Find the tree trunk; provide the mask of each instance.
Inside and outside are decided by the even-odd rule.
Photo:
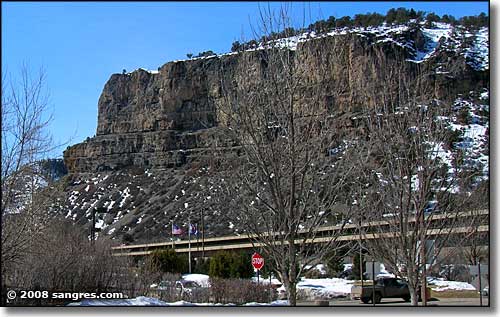
[[[296,306],[296,282],[289,282],[288,295],[289,306]]]
[[[427,302],[426,289],[427,289],[426,276],[425,269],[426,271],[425,265],[424,263],[423,274],[421,289],[421,294],[422,306],[427,306]]]
[[[411,305],[414,306],[418,306],[418,290],[413,287],[409,285],[409,289],[411,301]]]

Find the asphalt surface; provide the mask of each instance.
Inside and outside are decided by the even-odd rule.
[[[480,306],[480,298],[440,298],[438,299],[432,299],[426,303],[430,307],[437,306]],[[354,300],[343,298],[329,301],[329,306],[353,306],[360,307],[373,308],[373,304],[364,304],[359,300]],[[385,307],[394,306],[411,306],[411,303],[405,301],[401,299],[393,298],[389,298],[385,299],[382,299],[381,303],[376,305],[377,306]],[[298,305],[303,306],[318,306],[320,303],[310,302],[299,302]],[[488,306],[488,297],[483,297],[483,306]],[[421,305],[421,302],[418,304]]]

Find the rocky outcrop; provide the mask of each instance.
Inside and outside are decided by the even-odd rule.
[[[207,145],[207,132],[224,122],[218,115],[217,106],[225,102],[221,82],[222,77],[228,86],[223,88],[231,90],[231,83],[251,79],[257,81],[264,76],[266,66],[262,61],[261,54],[265,54],[265,50],[257,50],[185,61],[169,62],[153,72],[140,69],[128,74],[113,74],[104,87],[98,103],[98,121],[96,135],[85,142],[71,146],[64,153],[64,159],[70,173],[77,173],[119,169],[129,166],[157,169],[179,166],[197,157]],[[454,95],[458,92],[468,92],[485,74],[472,71],[464,61],[457,63],[459,57],[436,53],[435,62],[417,63],[401,62],[415,54],[396,41],[381,41],[376,36],[353,33],[349,33],[301,42],[291,53],[296,55],[297,68],[303,71],[304,80],[303,95],[307,95],[307,88],[321,86],[325,104],[333,112],[354,112],[361,106],[368,106],[388,102],[387,97],[398,95],[389,91],[393,86],[395,90],[397,77],[386,71],[391,64],[399,63],[403,65],[401,71],[410,80],[416,73],[435,68],[437,63],[450,69],[446,76],[435,74],[429,77],[429,90],[421,92],[442,99]],[[404,41],[415,43],[414,50],[425,47],[422,32],[411,30],[399,36]],[[328,67],[329,76],[318,80],[318,64]]]

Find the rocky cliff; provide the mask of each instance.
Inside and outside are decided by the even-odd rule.
[[[64,154],[65,163],[71,173],[115,170],[132,165],[145,168],[168,168],[184,164],[197,155],[197,150],[206,147],[205,131],[220,124],[217,108],[223,101],[221,79],[225,78],[232,82],[242,78],[247,79],[249,71],[255,73],[254,80],[258,81],[265,68],[260,57],[264,50],[255,50],[213,57],[167,63],[154,72],[140,69],[128,74],[113,74],[106,84],[98,101],[98,121],[96,135],[85,142],[70,147]],[[429,60],[422,63],[423,59],[405,63],[404,71],[409,79],[416,72],[428,72],[433,89],[427,92],[437,99],[447,99],[460,93],[466,93],[488,78],[484,71],[474,69],[467,60],[467,55],[458,52],[451,36],[439,38],[435,44],[419,29],[410,28],[399,32],[362,31],[338,34],[299,41],[291,50],[297,57],[298,69],[304,69],[310,86],[324,85],[325,104],[336,111],[353,111],[360,105],[379,104],[385,96],[375,92],[387,91],[387,87],[395,86],[394,78],[384,71],[391,65],[402,59],[422,58],[427,46],[432,47]],[[317,83],[318,61],[327,64],[331,75]]]
[[[166,63],[156,71],[138,70],[125,74],[113,74],[106,84],[98,101],[98,121],[96,135],[82,143],[71,146],[64,153],[64,160],[70,174],[67,186],[67,217],[83,225],[88,223],[92,208],[99,208],[101,229],[112,237],[128,235],[136,239],[147,240],[164,234],[172,221],[184,222],[188,211],[184,206],[193,192],[193,184],[186,183],[185,177],[191,161],[205,154],[209,133],[224,123],[217,109],[225,102],[222,83],[226,84],[225,89],[231,90],[239,79],[259,82],[265,74],[266,65],[261,61],[266,48],[259,49],[210,57]],[[325,105],[333,112],[343,114],[339,127],[350,128],[358,107],[397,101],[397,94],[391,90],[402,75],[410,81],[418,74],[426,73],[426,91],[419,92],[428,100],[433,99],[448,105],[469,102],[469,110],[485,127],[489,123],[489,112],[485,114],[483,104],[488,102],[489,77],[488,52],[488,30],[467,31],[457,27],[437,23],[431,30],[413,26],[383,27],[368,29],[335,30],[325,35],[307,34],[283,40],[283,47],[296,57],[297,69],[301,70],[305,85],[301,88],[305,96],[309,87],[324,87],[321,91]],[[215,208],[203,217],[210,226],[209,232],[220,234],[237,231],[229,213],[223,213]],[[318,76],[319,64],[330,72],[328,76]],[[400,72],[397,76],[386,71],[398,65]]]

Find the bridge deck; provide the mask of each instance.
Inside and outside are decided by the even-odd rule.
[[[148,255],[156,249],[166,249],[171,248],[180,253],[190,252],[188,246],[191,242],[191,252],[212,252],[220,250],[232,250],[241,249],[258,248],[262,246],[256,239],[256,235],[248,234],[250,235],[227,236],[207,238],[202,241],[201,239],[192,239],[190,243],[188,240],[161,242],[131,245],[125,245],[112,247],[115,256],[141,256]],[[332,240],[332,236],[329,232],[340,230],[344,233],[338,237],[336,241],[355,241],[359,239],[359,233],[356,233],[360,225],[351,224],[347,224],[343,226],[326,226],[318,228],[316,232],[323,233],[314,239],[305,240],[306,243],[324,243]],[[362,226],[367,231],[363,235],[363,239],[376,239],[383,236],[388,237],[397,235],[393,232],[370,232],[369,228],[374,228],[391,224],[388,220],[383,220],[363,223]],[[448,234],[450,232],[456,234],[469,232],[471,227],[463,226],[451,229],[443,228],[430,228],[427,232],[427,236],[435,236]],[[482,210],[473,212],[462,212],[454,217],[489,216],[489,210]],[[450,219],[450,216],[440,215],[434,215],[431,221],[436,221]],[[477,232],[489,232],[489,225],[482,225],[477,228]],[[298,239],[295,243],[301,243],[303,239]],[[409,221],[416,221],[412,219]]]

